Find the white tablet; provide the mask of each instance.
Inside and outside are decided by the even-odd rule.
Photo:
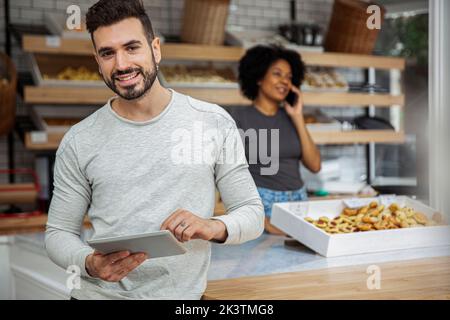
[[[146,233],[115,237],[103,238],[92,240],[88,240],[87,243],[92,247],[103,254],[107,254],[120,251],[128,251],[132,253],[143,252],[147,253],[149,259],[184,254],[186,250],[170,231],[164,230],[162,231]]]

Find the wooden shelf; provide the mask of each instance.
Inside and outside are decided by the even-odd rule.
[[[398,132],[387,130],[353,130],[355,131],[343,132],[322,132],[314,131],[310,133],[315,143],[320,144],[356,144],[379,143],[403,143],[405,140],[405,134],[402,132]],[[32,151],[50,151],[58,149],[59,144],[63,137],[64,133],[48,133],[48,142],[44,143],[33,143],[31,137],[31,133],[27,132],[25,136],[25,148]]]
[[[182,44],[166,43],[161,45],[161,51],[163,60],[178,60],[201,61],[215,61],[234,62],[238,62],[245,53],[245,49],[241,47],[223,46],[196,45],[192,44]]]
[[[23,35],[23,43],[22,47],[24,51],[36,53],[68,54],[87,55],[92,55],[94,51],[91,41],[86,39],[67,39],[59,38],[59,45],[55,45],[55,41],[52,39],[57,39],[57,37],[52,36],[32,35]]]
[[[332,67],[368,68],[371,68],[389,70],[391,69],[404,70],[405,66],[405,60],[401,58],[368,55],[337,53],[317,53],[305,52],[301,53],[302,57],[307,65],[315,66]]]
[[[96,87],[83,87],[53,86],[26,86],[24,95],[25,103],[34,104],[79,104],[100,105],[104,105],[110,97],[115,95],[110,89],[105,86],[100,88]]]
[[[25,102],[29,104],[77,104],[104,105],[110,97],[115,95],[108,87],[98,88],[91,87],[43,86],[27,86],[25,89]],[[392,105],[404,106],[404,95],[398,95],[396,96],[385,94],[351,93],[315,92],[304,92],[304,104],[310,106],[366,106],[372,104],[378,107],[389,107]],[[197,88],[176,88],[178,92],[188,95],[201,100],[222,105],[251,105],[250,101],[241,95],[239,89],[219,89]]]
[[[57,149],[64,135],[64,133],[47,133],[47,142],[43,143],[37,143],[33,142],[32,137],[32,133],[28,131],[25,135],[25,147],[27,150],[34,151],[53,151]]]
[[[344,92],[343,93],[323,92],[303,92],[304,100],[304,104],[310,106],[344,107],[364,107],[369,105],[373,105],[376,107],[390,107],[393,105],[404,106],[405,100],[403,95],[376,94]]]
[[[33,183],[16,183],[14,184],[0,184],[0,204],[17,204],[32,203],[36,202],[38,194],[36,187]]]
[[[321,53],[301,52],[303,59],[307,65],[335,67],[346,67],[365,68],[372,67],[378,69],[393,69],[404,70],[405,66],[405,60],[401,58],[365,55],[338,53]],[[237,62],[245,52],[245,48],[226,46],[211,46],[187,44],[179,44],[167,43],[162,45],[162,52],[163,60],[220,61],[224,61]],[[89,55],[93,54],[93,48],[90,40],[82,39],[59,39],[59,46],[55,46],[54,41],[49,41],[47,36],[28,35],[23,36],[23,47],[24,51],[39,53],[68,54]]]
[[[405,134],[402,132],[398,132],[387,130],[352,130],[354,131],[342,132],[311,132],[311,136],[315,143],[320,144],[356,144],[379,143],[396,144],[405,142]]]
[[[365,68],[372,67],[378,69],[393,69],[404,70],[405,62],[402,58],[365,55],[338,53],[324,53],[300,52],[305,63],[312,66],[337,67],[346,67]],[[162,57],[167,60],[214,61],[224,61],[237,62],[245,53],[246,49],[240,47],[218,46],[210,46],[187,44],[168,44],[162,44]]]

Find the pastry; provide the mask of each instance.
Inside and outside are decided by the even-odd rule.
[[[420,224],[425,225],[428,221],[427,217],[422,213],[418,212],[416,213],[415,213],[413,217],[417,223],[418,222]]]
[[[348,216],[358,215],[356,214],[358,214],[358,210],[356,209],[345,208],[344,210],[344,214]]]
[[[429,219],[424,213],[416,212],[413,208],[405,207],[400,207],[398,204],[394,203],[387,207],[383,205],[379,205],[375,200],[367,206],[362,207],[358,209],[352,208],[344,208],[340,215],[331,219],[323,215],[319,219],[315,220],[310,217],[306,217],[305,220],[315,225],[330,234],[335,234],[370,231],[375,230],[390,230],[394,229],[419,227],[439,225],[443,221],[442,216],[434,215],[433,219]]]
[[[306,217],[305,220],[306,221],[310,223],[313,223],[314,221],[314,219],[310,217]]]

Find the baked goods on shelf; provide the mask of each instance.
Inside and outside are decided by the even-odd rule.
[[[34,105],[30,107],[30,116],[37,130],[49,133],[66,133],[71,127],[98,110],[98,106],[81,106],[83,105],[66,106],[63,108],[56,108],[50,105],[49,106],[43,105]]]
[[[326,68],[309,68],[306,73],[304,81],[302,85],[302,89],[307,91],[322,90],[349,91],[348,90],[349,87],[347,82],[344,77],[334,70]]]
[[[373,200],[369,205],[356,209],[354,208],[344,208],[341,214],[333,219],[323,216],[316,220],[306,216],[305,221],[313,224],[330,234],[334,234],[358,232],[407,228],[431,226],[441,225],[442,221],[437,215],[430,219],[424,214],[406,206],[402,207],[395,203],[388,206],[383,205]]]
[[[66,67],[65,69],[54,76],[49,75],[44,73],[43,77],[46,81],[48,79],[67,80],[71,80],[94,81],[98,81],[102,80],[98,72],[94,72],[83,66],[76,68],[70,67]]]
[[[341,131],[342,127],[341,123],[335,119],[327,115],[319,109],[315,108],[313,109],[305,109],[303,116],[304,116],[304,120],[306,124],[309,131]]]
[[[222,68],[209,67],[201,66],[193,66],[178,64],[174,65],[167,65],[161,66],[161,70],[163,75],[165,79],[168,83],[235,83],[237,80],[235,75],[232,69],[228,67]]]
[[[315,116],[311,114],[307,115],[305,113],[304,118],[304,120],[306,124],[310,124],[317,123],[319,122],[316,116]]]

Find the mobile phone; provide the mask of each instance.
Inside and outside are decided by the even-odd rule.
[[[298,94],[291,90],[290,91],[287,96],[286,99],[287,102],[292,106],[293,106],[297,103],[298,99]]]

